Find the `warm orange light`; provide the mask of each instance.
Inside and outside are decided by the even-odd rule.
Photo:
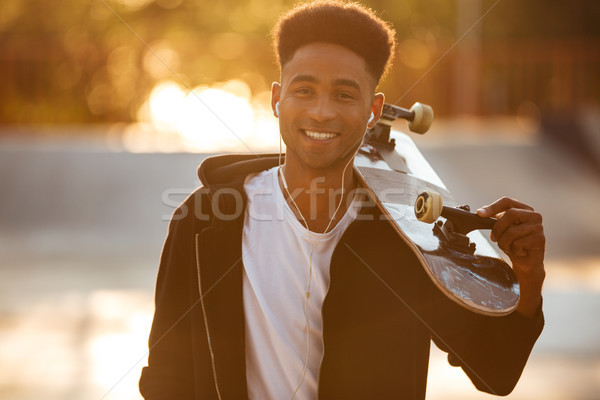
[[[239,79],[216,84],[211,87],[199,86],[190,91],[173,81],[164,81],[155,86],[148,99],[139,110],[138,117],[140,123],[133,125],[126,130],[122,143],[126,149],[133,152],[163,152],[167,151],[216,152],[225,151],[244,152],[272,151],[278,148],[278,126],[270,107],[270,92],[262,92],[253,96],[247,84]]]

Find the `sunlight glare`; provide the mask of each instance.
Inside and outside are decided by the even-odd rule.
[[[129,152],[161,152],[182,151],[210,153],[224,151],[243,152],[272,151],[278,148],[278,123],[271,110],[269,91],[260,92],[253,95],[249,86],[243,80],[231,80],[226,82],[216,83],[210,87],[198,86],[189,92],[173,81],[164,81],[156,85],[148,98],[137,112],[138,122],[126,129],[123,138],[123,145]]]
[[[182,112],[185,106],[186,98],[184,91],[178,85],[173,82],[168,81],[160,84],[152,90],[149,101],[150,115],[153,124],[160,128],[162,124],[167,129],[177,129],[178,123],[183,116]]]
[[[254,114],[252,108],[247,100],[220,89],[208,88],[196,88],[187,96],[184,111],[184,115],[179,124],[179,131],[187,140],[191,148],[205,151],[209,151],[221,148],[237,147],[252,132],[254,123]]]
[[[90,314],[93,322],[92,326],[94,334],[87,343],[88,356],[91,361],[91,368],[92,380],[96,387],[104,392],[107,399],[114,398],[133,398],[138,395],[137,390],[137,384],[141,371],[142,366],[146,365],[146,358],[148,353],[147,342],[152,320],[152,297],[149,293],[138,291],[121,291],[99,290],[92,293],[90,297]]]

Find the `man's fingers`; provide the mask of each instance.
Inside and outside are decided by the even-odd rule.
[[[543,253],[545,250],[545,238],[543,233],[538,232],[533,234],[517,239],[510,244],[511,251],[518,255],[525,256],[532,252],[539,252]]]
[[[535,212],[531,206],[511,198],[503,197],[495,202],[478,210],[477,214],[483,217],[495,217],[499,219],[494,225],[490,236],[491,240],[496,241],[499,247],[513,259],[515,257],[532,257],[536,258],[539,256],[543,259],[545,247],[545,238],[543,230],[542,219],[541,214]]]
[[[483,217],[492,217],[497,215],[512,208],[516,208],[525,210],[534,211],[532,207],[526,204],[514,199],[507,197],[503,197],[491,204],[483,207],[477,210],[477,214]]]
[[[542,218],[541,214],[529,210],[512,208],[503,213],[493,227],[491,236],[492,240],[499,240],[504,235],[506,230],[515,226],[521,226],[522,229],[529,225],[539,226],[539,228],[542,228]]]
[[[505,231],[503,235],[498,238],[498,246],[506,252],[510,254],[519,255],[527,255],[522,253],[524,252],[540,250],[545,250],[545,238],[542,226],[537,224],[525,224],[521,225],[514,225]]]

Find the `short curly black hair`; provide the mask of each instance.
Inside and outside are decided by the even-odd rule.
[[[347,48],[354,52],[365,60],[369,72],[378,83],[390,67],[396,44],[395,31],[391,26],[380,18],[370,9],[358,3],[338,0],[318,0],[299,5],[280,17],[273,30],[273,44],[281,70],[285,64],[291,60],[297,49],[304,45],[317,42],[323,42],[337,44]]]

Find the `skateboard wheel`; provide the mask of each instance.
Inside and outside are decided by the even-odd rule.
[[[418,220],[427,223],[433,223],[440,217],[443,207],[442,197],[439,193],[431,191],[425,191],[417,197],[414,208],[415,214]]]
[[[422,134],[426,133],[429,129],[433,121],[434,116],[433,109],[428,105],[417,102],[410,109],[414,116],[412,122],[409,122],[408,126],[411,131],[417,133]]]

